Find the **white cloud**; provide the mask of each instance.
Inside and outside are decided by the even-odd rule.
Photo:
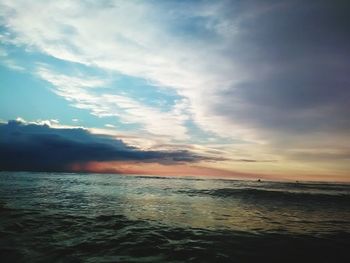
[[[179,140],[188,139],[187,130],[184,124],[186,120],[183,107],[183,101],[178,102],[172,111],[168,112],[163,112],[157,109],[144,105],[137,101],[126,96],[102,93],[91,94],[91,89],[104,85],[104,80],[73,77],[57,73],[42,66],[38,68],[37,73],[40,77],[53,85],[55,93],[63,97],[72,103],[75,107],[88,110],[94,115],[99,117],[114,116],[118,117],[123,123],[132,123],[141,124],[143,128],[146,132],[157,135],[170,137]]]
[[[25,69],[24,67],[19,65],[15,60],[11,59],[8,53],[5,48],[0,47],[0,63],[9,68],[13,70],[20,71],[24,71]],[[0,43],[1,41],[1,34],[0,36]]]
[[[244,111],[248,109],[247,102],[230,94],[225,97],[225,92],[233,90],[241,83],[248,80],[260,84],[273,74],[280,75],[280,67],[284,69],[295,65],[286,60],[271,63],[269,56],[273,57],[284,54],[282,49],[265,55],[262,45],[255,45],[253,37],[240,26],[245,19],[250,19],[281,5],[274,5],[251,3],[241,13],[224,7],[229,1],[204,1],[194,5],[174,2],[169,9],[165,3],[124,1],[95,2],[91,1],[23,1],[3,0],[0,6],[2,22],[11,34],[6,35],[6,41],[30,50],[38,51],[62,60],[79,63],[111,72],[145,79],[153,84],[175,90],[183,99],[177,102],[172,110],[164,112],[123,95],[118,94],[101,94],[97,96],[93,91],[108,82],[104,79],[68,76],[41,66],[36,73],[55,87],[55,92],[71,102],[75,107],[89,110],[93,114],[100,117],[107,116],[117,116],[122,122],[140,124],[144,131],[154,136],[167,136],[182,140],[188,138],[188,132],[185,126],[186,120],[192,119],[204,130],[235,139],[252,142],[252,144],[231,146],[241,152],[253,152],[257,155],[271,151],[279,153],[280,149],[272,149],[271,141],[277,142],[283,140],[279,148],[298,143],[295,133],[288,137],[277,129],[272,116],[271,127],[266,127],[265,117],[269,117],[264,110],[268,105],[257,105],[252,111],[262,113],[249,123]],[[275,32],[267,32],[263,39],[268,45]],[[231,104],[228,110],[218,110],[225,98],[225,104]],[[302,141],[315,136],[301,133]],[[314,53],[307,49],[299,49],[295,53]],[[300,120],[300,115],[296,115],[290,120]],[[282,106],[276,110],[281,110],[284,118],[285,112]],[[321,142],[330,134],[322,134]],[[313,56],[304,60],[314,61]],[[259,126],[260,122],[265,124],[264,128]],[[199,30],[193,28],[199,23]],[[282,48],[280,44],[273,48]],[[273,116],[274,109],[269,112]],[[291,108],[291,116],[295,113]],[[300,36],[298,30],[295,36]],[[227,150],[227,155],[233,153]]]
[[[42,125],[46,125],[52,128],[84,128],[81,126],[75,126],[59,124],[61,123],[58,120],[54,119],[39,119],[32,121],[34,120],[25,120],[25,119],[21,117],[17,117],[15,121],[20,122],[27,125],[28,124]]]
[[[176,90],[180,95],[185,97],[193,119],[204,129],[228,136],[237,136],[240,130],[237,126],[231,127],[229,122],[219,116],[215,116],[211,110],[211,99],[215,99],[216,92],[227,89],[231,85],[245,77],[241,69],[222,53],[228,48],[227,34],[223,27],[228,27],[228,22],[216,12],[220,8],[220,4],[206,4],[199,7],[190,6],[190,10],[183,9],[181,5],[169,11],[145,2],[141,4],[128,1],[115,1],[110,5],[106,6],[76,1],[65,1],[61,2],[41,1],[32,2],[22,1],[4,1],[4,15],[7,26],[14,35],[12,42],[38,50],[54,57],[68,61],[77,62],[132,76],[144,78],[157,85],[168,87]],[[204,26],[214,34],[220,34],[220,39],[209,42],[205,39],[186,37],[181,37],[181,33],[171,32],[172,22],[177,19],[192,17],[206,18],[207,22]],[[70,77],[70,86],[78,85],[76,90],[58,88],[56,93],[70,100],[78,97],[78,93],[83,97],[75,103],[76,107],[87,109],[99,103],[86,92],[82,92],[79,87],[97,86],[101,84],[92,80],[80,83],[84,80]],[[142,106],[119,96],[106,96],[105,100],[117,102],[133,116],[130,120],[144,123],[152,120],[147,117],[158,113],[154,109],[144,108],[145,112],[137,109]],[[152,133],[173,134],[174,126],[150,124],[148,128]],[[65,87],[68,79],[61,74],[56,77],[51,76],[49,81],[58,87]],[[109,107],[93,107],[94,114],[101,116],[109,116]],[[161,114],[157,121],[166,122],[170,119],[178,123],[178,117],[171,114]],[[185,134],[184,128],[178,128],[178,134]],[[240,131],[241,135],[247,135],[247,131]],[[40,72],[42,78],[46,72]],[[38,13],[37,10],[46,10]]]

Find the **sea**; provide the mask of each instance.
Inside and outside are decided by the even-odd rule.
[[[350,262],[350,185],[309,182],[280,182],[231,180],[196,178],[166,177],[106,174],[0,172],[0,262]]]

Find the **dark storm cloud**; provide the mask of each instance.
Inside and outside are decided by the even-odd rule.
[[[350,131],[350,106],[350,36],[349,32],[350,24],[350,3],[346,1],[240,1],[232,3],[231,9],[227,7],[227,16],[239,29],[232,39],[232,50],[230,54],[233,61],[241,67],[243,72],[248,72],[249,77],[219,95],[218,103],[213,105],[213,110],[218,114],[224,116],[228,119],[259,130],[276,134],[297,134],[304,133],[308,134],[321,131],[346,133]],[[268,138],[273,141],[274,137]]]
[[[332,131],[350,131],[350,123],[349,116],[350,112],[348,104],[350,100],[350,91],[347,81],[340,79],[329,79],[327,76],[315,78],[305,76],[301,71],[297,78],[288,74],[283,74],[276,76],[257,82],[254,81],[237,85],[231,90],[224,93],[222,99],[225,102],[217,106],[216,110],[237,120],[238,119],[246,124],[258,128],[273,129],[286,133],[311,132],[319,130]]]
[[[81,129],[53,129],[46,125],[29,124],[27,125],[17,121],[10,121],[6,124],[0,123],[0,170],[17,170],[40,171],[69,171],[69,166],[74,163],[82,163],[92,161],[123,161],[156,162],[166,164],[186,162],[196,162],[207,158],[195,154],[188,151],[144,151],[129,146],[120,140],[107,136],[91,134],[87,130]]]

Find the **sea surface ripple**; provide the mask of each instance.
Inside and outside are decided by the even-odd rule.
[[[0,172],[0,252],[1,262],[258,262],[350,262],[350,184],[260,182],[252,181],[157,177],[103,174],[38,173],[19,172]]]

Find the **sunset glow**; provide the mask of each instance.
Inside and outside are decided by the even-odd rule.
[[[348,15],[341,6],[324,3],[302,4],[293,1],[271,2],[249,1],[245,3],[226,1],[159,1],[110,1],[5,1],[0,1],[0,99],[1,163],[0,170],[108,172],[166,175],[188,175],[233,178],[263,178],[276,180],[349,181],[350,146],[349,99],[349,67],[348,29],[343,23]],[[40,160],[33,155],[39,149]]]

